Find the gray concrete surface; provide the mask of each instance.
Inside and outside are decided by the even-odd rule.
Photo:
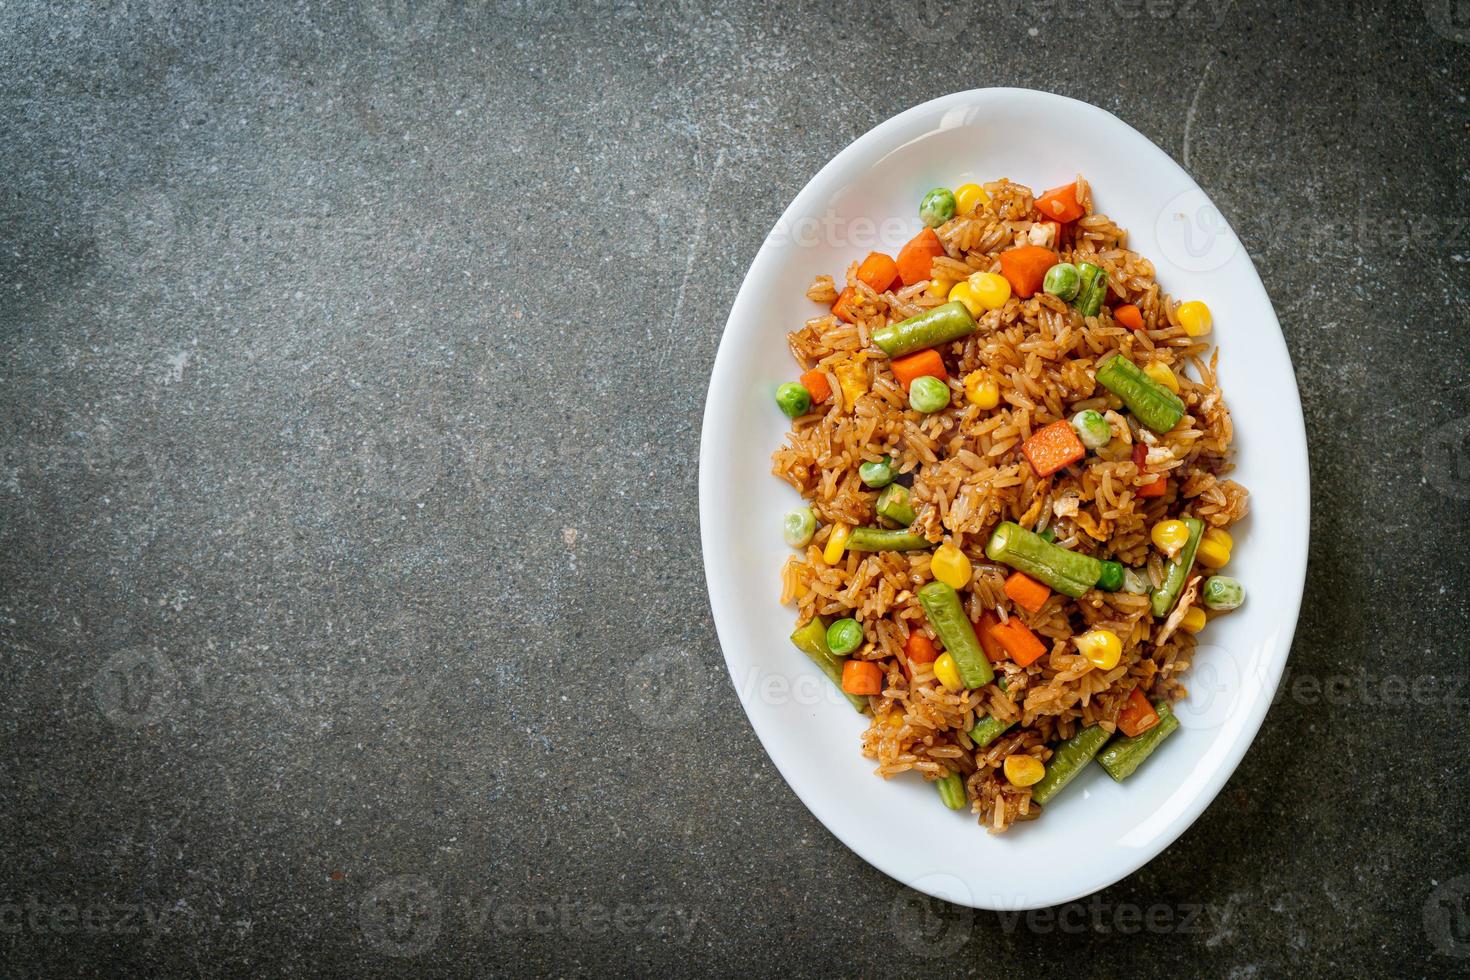
[[[962,14],[919,0],[878,5],[468,2],[47,4],[0,4],[0,641],[0,815],[0,971],[7,975],[734,974],[1244,976],[1463,973],[1470,965],[1470,835],[1466,771],[1470,460],[1470,181],[1470,11],[1455,1],[1353,7],[1216,0],[1013,3]],[[694,467],[704,389],[726,312],[761,238],[802,183],[849,141],[902,108],[954,90],[991,84],[1043,88],[1104,105],[1184,162],[1235,223],[1279,309],[1305,402],[1314,486],[1312,565],[1287,685],[1244,763],[1214,805],[1164,856],[1089,902],[1028,917],[928,907],[841,846],[809,815],[762,754],[725,676],[703,589]],[[667,707],[695,698],[698,719]]]

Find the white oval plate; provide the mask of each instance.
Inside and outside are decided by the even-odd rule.
[[[730,673],[760,741],[788,783],[821,823],[864,859],[906,885],[959,904],[1002,911],[1044,907],[1090,894],[1139,869],[1189,827],[1229,779],[1262,722],[1286,662],[1304,584],[1309,524],[1307,451],[1294,372],[1270,302],[1251,261],[1222,217],[1188,175],[1148,139],[1103,109],[1056,95],[1019,89],[981,89],[938,98],[885,121],[841,152],[796,197],[760,250],[737,296],[716,357],[704,418],[699,480],[703,551],[712,611]],[[859,750],[864,721],[789,641],[795,613],[779,604],[779,567],[791,552],[782,542],[780,518],[800,497],[770,472],[770,455],[782,442],[786,424],[773,402],[774,387],[798,374],[784,335],[821,311],[803,293],[817,273],[842,277],[849,263],[875,248],[892,253],[919,229],[916,206],[927,188],[1007,177],[1039,190],[1064,183],[1080,171],[1091,183],[1097,207],[1130,231],[1129,245],[1154,261],[1162,287],[1173,296],[1206,300],[1214,315],[1222,384],[1236,426],[1237,478],[1251,491],[1251,515],[1239,526],[1229,572],[1244,582],[1249,598],[1240,610],[1210,622],[1186,682],[1192,693],[1178,708],[1182,728],[1125,785],[1091,765],[1036,820],[992,837],[968,814],[946,810],[932,786],[915,773],[883,781]]]

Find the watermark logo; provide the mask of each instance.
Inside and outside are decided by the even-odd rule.
[[[1425,443],[1423,469],[1425,481],[1451,499],[1462,500],[1470,499],[1470,449],[1470,415],[1451,422],[1435,430]]]
[[[421,875],[399,875],[381,882],[365,895],[359,909],[360,927],[365,940],[376,949],[391,957],[411,957],[424,952],[436,941],[442,926],[442,905],[438,889]]]
[[[889,909],[888,924],[890,932],[906,950],[922,958],[931,959],[952,956],[968,943],[974,927],[973,895],[967,885],[958,877],[941,873],[933,873],[919,878],[896,895]]]
[[[100,214],[94,226],[94,235],[99,259],[105,263],[130,267],[150,258],[161,261],[162,256],[170,251],[177,237],[179,221],[176,207],[168,195],[156,188],[125,195],[117,203]]]
[[[410,502],[427,494],[438,482],[443,472],[445,451],[441,434],[429,424],[413,416],[409,416],[367,434],[357,452],[364,487],[370,494]]]
[[[1199,644],[1193,653],[1189,673],[1184,677],[1189,696],[1172,707],[1183,728],[1210,730],[1218,728],[1238,712],[1249,668],[1242,663],[1242,658],[1231,649],[1211,644]],[[1259,662],[1260,658],[1250,657],[1250,661]]]
[[[693,652],[687,648],[668,647],[648,653],[637,661],[626,675],[626,693],[630,711],[644,724],[659,730],[679,729],[692,726],[707,715],[707,701],[710,696],[707,674],[702,668]]]
[[[436,33],[446,5],[446,0],[364,0],[357,6],[363,22],[370,32],[381,40],[393,43],[406,44],[428,39]]]
[[[107,719],[122,728],[137,729],[158,723],[168,714],[177,700],[180,679],[165,656],[157,650],[138,647],[119,651],[93,676],[92,687],[98,706]]]
[[[1196,188],[1184,192],[1171,199],[1160,212],[1155,222],[1155,231],[1161,254],[1174,265],[1186,271],[1199,273],[1217,270],[1229,263],[1240,249],[1240,244],[1225,218],[1204,193]]]
[[[901,0],[897,5],[895,21],[906,34],[918,41],[931,42],[949,39],[965,26],[966,16],[952,11],[948,17],[940,0]]]
[[[1424,9],[1426,19],[1432,31],[1442,37],[1460,43],[1470,43],[1470,0],[1425,0]]]
[[[1439,885],[1427,898],[1423,911],[1423,922],[1426,933],[1438,954],[1462,959],[1470,956],[1470,875],[1462,875]]]

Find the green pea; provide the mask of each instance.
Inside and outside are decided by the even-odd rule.
[[[787,512],[783,518],[783,538],[788,545],[795,548],[805,547],[812,540],[818,524],[810,507],[802,507]]]
[[[909,403],[911,408],[926,414],[931,414],[942,410],[949,405],[951,393],[947,384],[931,376],[922,376],[911,382],[909,392]]]
[[[1120,563],[1109,560],[1101,560],[1102,573],[1095,586],[1101,591],[1116,592],[1123,588],[1125,580],[1125,569]]]
[[[1243,603],[1245,596],[1242,584],[1236,578],[1216,575],[1209,578],[1205,583],[1202,594],[1204,605],[1210,609],[1223,611],[1236,609]]]
[[[827,642],[832,654],[845,655],[858,649],[864,641],[864,633],[861,625],[857,620],[850,618],[845,618],[834,621],[827,629]]]
[[[859,476],[863,483],[870,488],[879,489],[888,485],[898,476],[892,456],[886,455],[881,460],[864,462],[859,467]]]
[[[787,416],[794,419],[806,413],[811,408],[811,397],[809,392],[803,385],[793,382],[787,382],[779,386],[776,391],[776,400],[778,405]]]
[[[920,217],[926,226],[932,228],[943,224],[953,218],[956,210],[956,203],[954,195],[950,189],[940,187],[932,189],[924,196],[920,208]]]
[[[1090,449],[1097,449],[1108,444],[1112,437],[1111,428],[1101,413],[1090,409],[1076,413],[1071,420],[1071,424],[1083,445]]]
[[[1076,297],[1081,286],[1081,278],[1077,267],[1071,263],[1061,262],[1051,267],[1044,276],[1043,289],[1047,293],[1069,302]]]

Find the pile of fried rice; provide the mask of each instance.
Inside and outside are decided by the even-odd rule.
[[[782,603],[794,604],[799,623],[818,616],[855,617],[869,639],[852,657],[878,662],[886,678],[882,692],[870,698],[871,720],[861,747],[883,778],[914,769],[934,780],[954,771],[962,773],[974,814],[994,833],[1040,814],[1029,789],[1010,785],[999,769],[1006,756],[1024,752],[1047,762],[1052,745],[1095,723],[1111,732],[1122,704],[1135,687],[1152,698],[1178,699],[1196,640],[1184,630],[1165,630],[1151,615],[1148,595],[1092,590],[1076,600],[1055,592],[1035,615],[1016,608],[1002,590],[1009,570],[988,562],[983,546],[998,523],[1008,519],[1039,533],[1052,528],[1057,544],[1144,570],[1155,588],[1163,580],[1163,559],[1149,547],[1148,528],[1164,519],[1190,515],[1223,530],[1246,514],[1247,490],[1227,478],[1233,429],[1205,343],[1185,333],[1147,258],[1126,248],[1126,231],[1094,209],[1086,182],[1078,178],[1077,195],[1086,212],[1054,246],[1064,261],[1093,263],[1108,272],[1108,302],[1097,316],[1084,318],[1065,302],[1043,292],[982,313],[974,334],[939,348],[955,376],[984,369],[1000,388],[1000,404],[988,411],[960,397],[935,415],[915,412],[871,337],[876,329],[945,303],[943,287],[979,271],[999,271],[998,252],[1035,241],[1044,223],[1029,188],[1004,180],[983,185],[989,199],[935,229],[947,255],[933,259],[933,280],[877,293],[856,277],[856,262],[841,285],[820,275],[806,292],[809,299],[830,306],[844,285],[854,291],[853,324],[822,314],[789,335],[789,347],[803,370],[818,368],[835,380],[865,372],[866,387],[833,383],[831,403],[794,421],[785,444],[773,455],[774,473],[800,491],[822,525],[813,541],[782,568]],[[859,480],[858,465],[887,455],[910,480],[915,532],[963,549],[975,573],[961,595],[970,618],[1020,616],[1051,651],[1026,668],[1006,660],[994,664],[997,682],[954,694],[937,683],[930,664],[916,665],[909,680],[901,654],[911,630],[934,636],[914,591],[930,579],[930,552],[846,552],[835,566],[823,563],[822,548],[834,524],[873,525],[876,493]],[[1115,350],[1135,360],[1161,360],[1176,373],[1187,414],[1175,429],[1161,436],[1119,423],[1120,402],[1093,380],[1097,364]],[[1038,478],[1019,449],[1034,430],[1088,408],[1104,413],[1121,438],[1048,478]],[[1094,628],[1109,629],[1124,641],[1121,661],[1105,673],[1080,656],[1070,638]],[[985,714],[1020,723],[980,751],[965,734]],[[1113,321],[1108,307],[1131,302],[1143,313],[1144,329],[1133,331]],[[1170,478],[1165,496],[1140,499],[1134,491],[1163,472]],[[1133,462],[1131,440],[1148,441],[1147,476]]]

